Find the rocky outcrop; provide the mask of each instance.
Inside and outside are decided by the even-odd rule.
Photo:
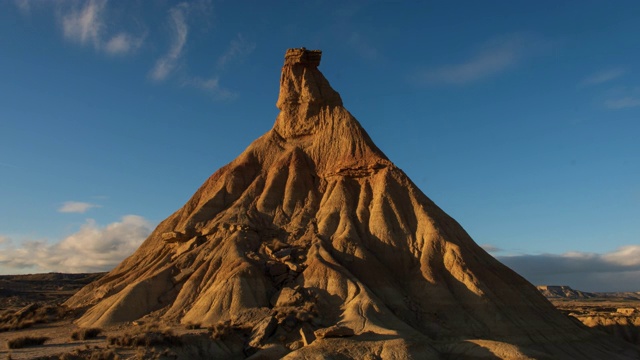
[[[634,350],[593,336],[591,332],[559,313],[531,284],[489,255],[471,239],[461,226],[425,196],[415,184],[378,149],[356,119],[343,107],[341,98],[318,69],[321,52],[293,48],[286,53],[277,105],[280,110],[272,130],[256,140],[236,159],[213,174],[183,207],[162,222],[138,250],[102,279],[84,289],[67,302],[68,307],[90,307],[77,323],[81,326],[106,326],[147,316],[184,323],[227,324],[235,331],[249,332],[246,355],[257,356],[264,351],[282,352],[284,343],[288,358],[364,358],[373,354],[379,358],[432,358],[509,353],[528,358],[629,358],[625,353]],[[257,309],[266,309],[269,315],[251,317]],[[190,234],[187,240],[179,236],[164,238],[163,234]]]
[[[334,325],[327,328],[322,328],[315,331],[314,334],[316,338],[322,338],[343,337],[348,337],[356,335],[353,330],[345,326]]]
[[[591,313],[587,314],[583,313],[575,313],[570,314],[587,326],[607,333],[634,344],[640,345],[640,315],[636,311],[629,313],[624,312],[625,313]]]
[[[550,299],[562,298],[573,299],[583,299],[594,298],[598,296],[598,295],[594,293],[586,292],[575,290],[568,286],[557,286],[545,285],[541,285],[536,287],[544,296]]]

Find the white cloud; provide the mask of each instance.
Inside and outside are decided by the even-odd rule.
[[[84,213],[92,208],[100,207],[100,205],[93,204],[84,202],[66,201],[58,210],[58,212],[67,213]]]
[[[456,64],[445,65],[435,69],[429,70],[418,75],[419,80],[429,83],[462,84],[470,83],[476,81],[498,74],[514,66],[529,54],[533,53],[545,45],[542,41],[534,37],[523,34],[513,34],[507,36],[494,38],[479,48],[471,57],[464,61]]]
[[[144,36],[134,37],[129,34],[125,33],[119,33],[106,42],[104,46],[105,51],[110,54],[115,55],[125,54],[134,52],[140,48],[144,40]]]
[[[106,14],[107,0],[91,0],[83,3],[81,6],[62,7],[62,25],[64,36],[70,40],[85,45],[92,45],[96,50],[105,52],[111,55],[121,55],[134,52],[141,47],[145,37],[144,35],[134,36],[122,31],[113,36],[107,35],[107,28],[106,23],[112,24],[114,21],[106,21]]]
[[[595,85],[600,84],[611,81],[615,79],[620,77],[626,73],[626,70],[622,68],[613,68],[611,69],[605,70],[591,75],[583,80],[580,84],[584,86],[587,85]]]
[[[587,291],[640,291],[640,245],[629,245],[608,253],[602,254],[578,252],[571,252],[560,255],[554,254],[507,256],[498,257],[498,259],[536,285],[568,285],[576,289]]]
[[[230,44],[226,51],[218,59],[217,64],[219,68],[223,68],[226,64],[238,58],[246,56],[253,52],[256,46],[255,42],[250,42],[245,39],[242,34],[238,34],[235,38],[231,40]]]
[[[483,249],[489,253],[497,253],[502,251],[502,249],[490,244],[482,244],[484,245],[480,245]]]
[[[91,43],[97,50],[101,45],[100,34],[103,30],[104,26],[103,22],[101,18],[101,14],[106,4],[106,0],[92,0],[85,3],[85,6],[81,8],[75,8],[63,16],[62,23],[65,37],[83,44]]]
[[[104,227],[98,226],[95,221],[90,219],[75,233],[56,243],[50,244],[45,241],[33,241],[25,242],[19,247],[0,243],[4,247],[0,253],[0,266],[5,269],[27,269],[40,272],[87,272],[108,271],[136,250],[152,230],[151,224],[142,217],[134,215],[129,215],[122,217],[121,221],[112,223]]]
[[[151,78],[158,81],[164,80],[177,66],[179,60],[182,55],[188,34],[188,27],[186,21],[187,4],[182,3],[170,9],[169,14],[170,21],[172,28],[172,35],[173,39],[168,53],[159,59],[150,73]]]
[[[603,260],[609,263],[616,264],[627,267],[636,267],[640,270],[640,245],[631,245],[622,247],[613,252],[606,254],[602,255]]]
[[[10,238],[7,236],[0,235],[0,245],[4,245],[9,244],[12,242],[11,238]]]

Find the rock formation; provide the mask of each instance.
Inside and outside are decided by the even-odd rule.
[[[584,299],[593,298],[597,297],[597,294],[572,289],[570,286],[542,285],[538,285],[537,288],[546,298],[551,299],[561,298],[572,299]]]
[[[557,311],[532,285],[482,250],[453,218],[449,217],[419,190],[417,186],[378,149],[356,119],[343,107],[340,95],[333,90],[318,68],[321,52],[302,49],[287,50],[277,105],[280,111],[273,128],[250,145],[239,157],[213,174],[183,207],[162,222],[135,253],[104,277],[80,291],[66,303],[75,308],[89,307],[77,323],[81,326],[105,326],[151,316],[165,320],[207,325],[222,324],[247,331],[245,354],[262,348],[288,352],[287,358],[328,358],[338,354],[344,358],[448,358],[467,357],[616,359],[638,356],[631,348],[594,337],[590,332]]]

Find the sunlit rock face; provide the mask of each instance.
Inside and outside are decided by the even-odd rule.
[[[596,338],[589,332],[559,313],[532,285],[482,250],[456,222],[425,196],[419,188],[376,147],[358,121],[343,107],[341,98],[318,69],[322,52],[301,48],[286,51],[277,106],[281,110],[272,129],[252,143],[238,158],[215,172],[183,207],[163,221],[137,251],[102,279],[85,288],[67,302],[68,306],[90,308],[77,322],[81,326],[106,326],[150,316],[167,321],[211,325],[225,321],[250,333],[246,346],[258,348],[284,343],[290,358],[309,358],[316,354],[338,354],[357,359],[373,353],[382,358],[498,357],[517,358],[625,358],[625,349]]]

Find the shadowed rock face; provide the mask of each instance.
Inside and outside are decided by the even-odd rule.
[[[171,322],[214,324],[224,320],[253,329],[252,346],[256,348],[277,340],[269,337],[276,330],[289,341],[302,341],[301,334],[340,334],[322,337],[288,355],[292,358],[310,356],[313,352],[340,353],[355,358],[370,353],[386,356],[427,358],[508,354],[536,358],[576,357],[581,358],[625,358],[623,349],[616,345],[591,339],[591,334],[558,312],[533,286],[482,250],[457,223],[433,203],[374,144],[355,118],[342,105],[342,100],[318,69],[321,52],[293,48],[286,52],[277,107],[281,110],[272,129],[255,141],[234,161],[215,172],[182,208],[161,223],[137,251],[106,276],[80,291],[66,305],[91,308],[77,321],[80,326],[103,326],[137,319],[151,313]]]

